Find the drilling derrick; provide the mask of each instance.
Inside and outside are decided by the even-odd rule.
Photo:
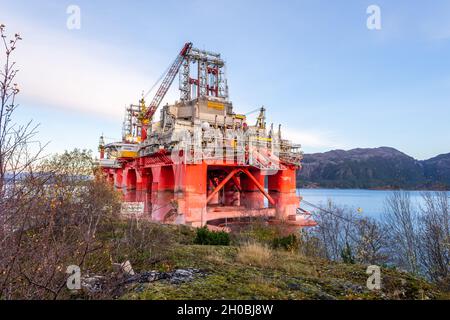
[[[163,77],[158,90],[147,107],[143,96],[138,104],[126,107],[122,141],[108,144],[101,143],[102,157],[100,164],[104,173],[115,187],[123,191],[125,203],[143,203],[143,218],[170,223],[181,223],[196,226],[207,225],[212,228],[229,227],[238,222],[249,220],[253,217],[265,217],[269,223],[285,222],[296,228],[315,225],[309,214],[298,210],[301,198],[296,193],[296,170],[300,168],[302,156],[300,146],[282,138],[281,125],[276,133],[272,125],[267,129],[265,107],[260,108],[255,126],[248,124],[246,115],[234,112],[233,105],[228,96],[228,87],[225,70],[226,65],[220,54],[195,48],[191,43],[186,43]],[[180,101],[160,107],[160,120],[154,121],[154,116],[178,72],[179,78]]]

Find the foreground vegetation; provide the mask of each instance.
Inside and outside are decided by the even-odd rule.
[[[59,197],[61,202],[50,204],[32,212],[43,220],[39,223],[30,224],[35,219],[27,221],[27,227],[9,237],[8,248],[3,246],[2,266],[0,299],[233,299],[450,299],[450,294],[441,288],[409,273],[386,267],[381,268],[381,290],[369,290],[366,285],[367,280],[366,265],[331,261],[312,254],[305,254],[305,244],[311,249],[311,243],[302,243],[302,238],[292,235],[286,236],[282,234],[283,228],[266,225],[262,219],[229,234],[211,233],[203,228],[197,229],[186,226],[165,225],[134,219],[123,220],[119,218],[118,198],[116,193],[100,180],[91,180],[82,188],[96,193],[80,203],[72,198]],[[173,283],[165,279],[154,281],[127,281],[131,275],[117,268],[117,264],[128,261],[137,275],[151,271],[164,272],[193,269],[200,270],[202,275],[184,282]],[[84,286],[79,290],[69,291],[66,286],[67,275],[66,268],[70,265],[79,265],[83,279],[103,278],[100,290],[92,290]]]
[[[333,215],[316,215],[320,227],[301,234],[287,234],[284,225],[271,226],[261,219],[228,233],[208,231],[205,227],[197,229],[186,226],[164,225],[136,219],[123,220],[120,216],[121,195],[107,184],[100,174],[85,178],[95,168],[90,152],[75,150],[42,161],[18,183],[4,189],[1,202],[0,260],[0,299],[449,299],[448,282],[443,276],[447,270],[441,270],[434,284],[420,277],[418,272],[409,273],[398,270],[388,261],[400,258],[383,250],[385,238],[389,233],[373,222],[364,219],[356,221],[337,207],[331,207]],[[167,274],[155,280],[141,281],[119,266],[127,261],[138,276],[154,271],[165,273],[195,269],[201,275],[176,283],[167,280]],[[97,289],[84,285],[81,290],[69,291],[65,285],[69,275],[66,271],[69,265],[79,266],[84,283],[96,279],[102,279]],[[381,265],[381,290],[368,290],[366,269],[369,264]],[[405,252],[406,262],[419,261],[420,254],[408,251],[408,247],[396,249],[398,253]],[[440,236],[434,239],[445,246],[435,258],[446,258],[446,235],[431,233]],[[401,241],[412,233],[393,233]]]
[[[332,262],[321,259],[305,257],[297,251],[289,251],[282,249],[273,249],[269,245],[257,242],[258,234],[252,242],[248,242],[248,232],[244,243],[233,243],[229,246],[198,245],[194,244],[196,234],[195,230],[185,226],[169,226],[143,222],[140,227],[148,234],[153,234],[154,238],[140,251],[131,252],[125,250],[119,254],[131,262],[136,272],[151,270],[168,271],[178,269],[196,268],[204,271],[206,275],[185,283],[175,284],[163,280],[144,284],[134,283],[115,290],[116,294],[115,298],[126,299],[446,299],[450,296],[424,280],[407,273],[387,268],[382,268],[382,290],[369,290],[366,285],[367,277],[366,266]],[[85,266],[91,273],[100,271],[107,272],[111,271],[108,253],[102,251]],[[126,234],[132,225],[131,221],[115,226]]]

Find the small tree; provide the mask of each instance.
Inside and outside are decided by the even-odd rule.
[[[418,252],[419,254],[418,224],[419,222],[417,213],[414,209],[408,192],[401,191],[397,191],[387,198],[385,206],[385,210],[383,218],[385,225],[389,243],[389,253],[394,264],[411,272],[418,274],[420,270],[419,265]]]
[[[2,255],[0,262],[0,269],[6,271],[0,275],[0,298],[9,299],[21,298],[32,299],[56,299],[61,297],[65,287],[67,275],[65,272],[68,265],[76,265],[84,269],[86,260],[105,245],[98,236],[104,229],[109,230],[112,222],[116,220],[120,208],[119,199],[112,187],[107,184],[101,175],[94,175],[92,160],[88,152],[77,150],[59,155],[55,155],[35,168],[37,173],[22,179],[21,188],[24,192],[15,211],[18,218],[11,221],[8,229],[2,232],[5,240],[0,248]]]
[[[374,264],[381,265],[386,263],[388,258],[386,251],[387,240],[385,232],[381,223],[373,219],[367,217],[356,221],[355,220],[355,225],[353,238],[354,246],[355,261],[366,264]]]
[[[302,252],[333,260],[341,260],[348,263],[381,264],[385,263],[387,258],[386,253],[386,236],[382,224],[370,218],[359,218],[352,208],[341,207],[336,205],[330,200],[326,209],[314,211],[314,217],[319,225],[311,230],[307,229],[303,230],[302,235]]]
[[[33,165],[39,160],[43,147],[35,138],[38,128],[31,121],[24,125],[17,124],[14,120],[14,113],[18,106],[16,99],[20,91],[15,79],[18,72],[17,66],[13,59],[18,43],[23,39],[17,33],[11,38],[7,37],[5,25],[0,24],[0,128],[0,253],[0,270],[0,296],[5,296],[5,289],[14,274],[13,269],[20,258],[21,240],[29,225],[29,216],[33,209],[30,195],[39,193],[38,188],[25,187],[22,180],[27,176],[32,182]]]
[[[320,240],[322,249],[323,247],[327,259],[338,261],[342,259],[342,253],[345,249],[347,244],[352,245],[354,237],[354,232],[356,220],[355,214],[350,209],[337,206],[330,200],[327,207],[322,210],[318,210],[314,212],[314,218],[319,225],[311,231],[311,235]]]
[[[430,279],[438,283],[446,283],[448,291],[450,280],[450,227],[449,218],[450,204],[446,192],[427,192],[422,195],[425,203],[421,206],[420,225],[420,260],[424,268],[426,273]]]
[[[18,192],[16,182],[26,173],[30,172],[33,164],[38,160],[43,148],[39,142],[34,140],[37,133],[37,129],[38,125],[34,125],[31,121],[24,125],[20,125],[14,122],[13,115],[18,106],[16,102],[16,98],[20,91],[18,85],[15,81],[16,76],[19,71],[16,66],[16,62],[13,61],[13,56],[18,44],[22,39],[19,34],[16,33],[13,38],[8,38],[4,24],[0,24],[0,34],[2,45],[0,48],[0,59],[2,67],[0,70],[0,169],[0,209],[6,205],[4,200],[6,196],[7,191],[11,194]]]

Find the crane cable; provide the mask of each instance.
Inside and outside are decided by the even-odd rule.
[[[326,213],[332,215],[336,217],[344,220],[348,222],[356,224],[356,222],[347,218],[337,214],[333,212],[322,208],[316,205],[305,200],[302,200],[302,202],[309,206]]]
[[[153,85],[143,96],[144,99],[150,94],[161,81],[163,78],[168,72],[171,66],[170,64],[168,67],[161,75],[158,79]]]
[[[244,114],[246,116],[257,112],[261,110],[261,106],[260,108],[258,108],[254,110],[248,112]]]

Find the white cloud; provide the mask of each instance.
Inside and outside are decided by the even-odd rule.
[[[321,131],[305,130],[294,129],[289,127],[284,127],[286,128],[282,128],[282,137],[291,140],[292,142],[301,144],[303,149],[310,150],[319,150],[340,149],[344,149],[345,145],[337,139],[336,135],[335,135],[330,132]]]
[[[450,26],[449,22],[450,14],[450,4],[448,3],[438,4],[438,10],[434,9],[432,14],[428,14],[421,18],[418,22],[418,26],[420,30],[428,39],[433,40],[439,41],[446,40],[450,38]]]
[[[9,31],[19,30],[24,40],[19,44],[16,52],[15,59],[20,70],[17,79],[21,89],[20,100],[32,106],[44,106],[86,113],[96,116],[104,116],[117,119],[122,118],[124,111],[124,106],[133,102],[137,102],[143,89],[165,69],[165,67],[157,66],[153,74],[144,73],[137,62],[130,60],[123,48],[108,47],[92,40],[80,39],[74,31],[63,28],[57,31],[18,20],[6,22]]]
[[[429,35],[427,36],[433,40],[441,41],[439,40],[448,40],[450,37],[450,26],[443,26],[439,27],[436,27],[432,28],[429,30],[425,30],[425,32]]]

